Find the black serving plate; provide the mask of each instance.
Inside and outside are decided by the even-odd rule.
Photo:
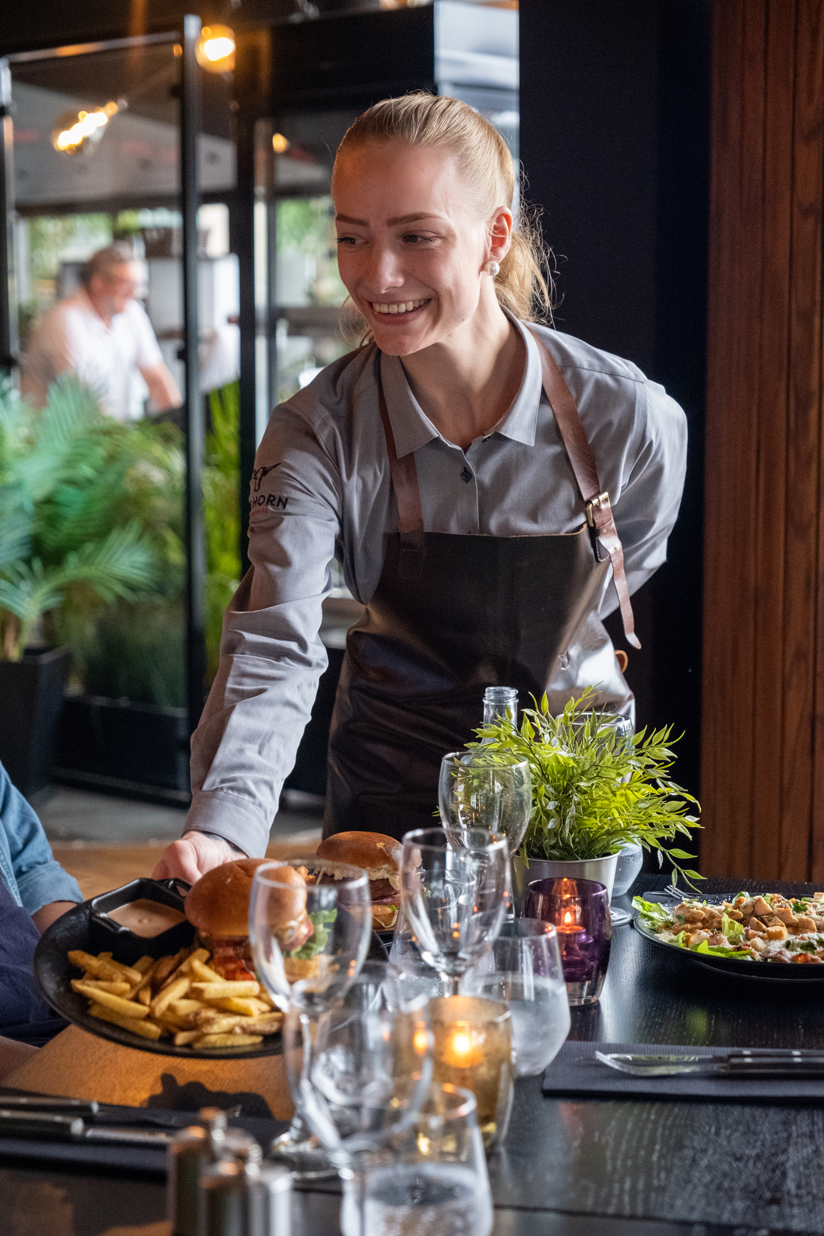
[[[52,1008],[72,1023],[92,1034],[127,1047],[160,1055],[208,1059],[243,1059],[282,1054],[281,1034],[266,1036],[260,1045],[236,1049],[228,1048],[199,1049],[191,1046],[175,1046],[171,1038],[149,1040],[117,1025],[89,1016],[87,998],[72,990],[70,980],[81,976],[80,971],[69,963],[67,954],[71,950],[81,950],[92,953],[106,950],[97,948],[92,939],[92,902],[86,901],[58,918],[42,935],[36,949],[34,961],[34,974],[43,995]]]
[[[636,916],[632,925],[639,934],[657,948],[664,950],[672,956],[708,969],[740,978],[776,984],[803,984],[824,982],[824,965],[798,965],[750,961],[697,953],[660,939]],[[726,894],[712,893],[710,899],[720,901],[730,897]],[[655,897],[658,902],[667,903],[663,897]],[[653,900],[652,896],[647,893],[647,900]],[[679,903],[673,901],[673,906]]]
[[[130,902],[140,900],[153,901],[184,913],[184,895],[192,887],[184,881],[176,879],[158,881],[148,878],[139,878],[120,888],[92,899],[90,903],[90,946],[87,951],[95,955],[110,950],[115,960],[131,966],[141,957],[147,955],[156,958],[177,953],[181,948],[188,947],[194,942],[195,927],[186,920],[153,937],[137,936],[127,928],[108,917],[108,913]]]

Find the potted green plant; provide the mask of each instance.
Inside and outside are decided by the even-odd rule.
[[[509,717],[501,717],[475,731],[488,752],[511,752],[529,761],[533,782],[533,799],[530,819],[521,849],[513,861],[513,892],[516,905],[520,905],[528,881],[561,876],[595,879],[611,888],[619,851],[630,842],[657,853],[660,865],[666,855],[677,872],[689,878],[701,878],[697,872],[679,865],[693,856],[678,848],[664,848],[680,834],[690,837],[690,826],[700,828],[696,816],[688,813],[697,800],[669,778],[674,756],[671,747],[671,727],[649,733],[642,731],[627,739],[609,728],[605,714],[592,710],[594,691],[569,701],[560,717],[551,716],[546,695],[536,708],[523,710],[520,728]]]
[[[7,389],[0,397],[0,757],[22,792],[30,796],[46,785],[70,656],[65,648],[50,647],[44,622],[73,593],[85,592],[103,603],[132,596],[152,586],[157,571],[153,549],[141,523],[130,516],[123,483],[133,461],[122,448],[124,427],[104,418],[91,391],[72,377],[64,377],[51,388],[47,407],[41,412],[33,409]]]

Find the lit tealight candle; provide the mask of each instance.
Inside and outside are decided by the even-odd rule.
[[[574,917],[573,910],[567,909],[562,911],[562,921],[556,925],[558,932],[569,936],[585,931],[581,925],[574,922]]]
[[[452,1032],[444,1044],[442,1051],[442,1060],[445,1065],[463,1068],[475,1067],[482,1062],[484,1057],[479,1045],[474,1040],[470,1022],[456,1022]]]

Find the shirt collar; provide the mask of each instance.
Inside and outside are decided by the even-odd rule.
[[[441,435],[426,415],[413,394],[399,357],[380,353],[380,370],[397,457],[403,457]],[[495,433],[530,446],[535,444],[538,412],[542,388],[541,365],[537,342],[531,332],[520,321],[508,314],[515,327],[521,334],[526,346],[526,365],[521,385],[513,403],[488,436]]]

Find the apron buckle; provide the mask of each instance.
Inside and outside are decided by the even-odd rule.
[[[604,491],[591,500],[586,505],[586,516],[587,522],[591,528],[597,528],[596,512],[603,510],[610,511],[610,500],[608,492]]]

